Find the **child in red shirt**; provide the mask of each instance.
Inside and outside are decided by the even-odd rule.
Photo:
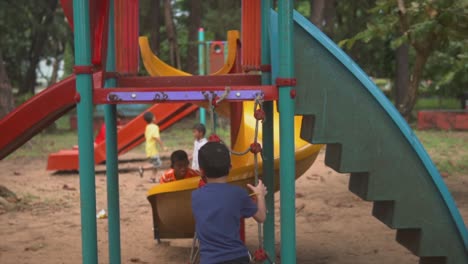
[[[189,167],[189,161],[188,156],[186,152],[182,150],[177,150],[172,153],[170,158],[171,160],[171,169],[167,171],[161,176],[160,181],[161,184],[173,181],[185,179],[193,177],[197,177],[200,175]]]
[[[94,143],[97,144],[99,144],[105,141],[106,133],[106,129],[105,122],[103,122],[99,131],[97,135],[96,136]],[[118,130],[122,127],[121,122],[124,117],[124,116],[121,112],[117,112],[117,121],[116,119],[117,125],[117,130]]]

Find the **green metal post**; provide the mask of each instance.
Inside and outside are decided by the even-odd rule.
[[[274,164],[273,115],[273,102],[264,102],[265,119],[263,123],[262,131],[263,137],[263,175],[264,183],[270,191],[268,192],[266,197],[267,217],[263,227],[264,238],[263,245],[265,250],[272,260],[276,259],[275,244],[275,221],[274,198],[274,194],[273,190],[275,185],[274,178]],[[270,12],[272,5],[271,0],[262,0],[261,5],[262,33],[261,40],[261,61],[262,65],[270,65],[271,61],[270,52],[270,40],[269,36],[270,32]],[[271,72],[262,72],[262,85],[271,85]]]
[[[290,86],[281,86],[279,90],[280,133],[280,206],[281,210],[280,214],[281,218],[281,259],[283,263],[293,264],[296,263],[296,243],[295,208],[295,159],[294,152],[295,148],[294,143],[294,122],[295,102],[291,93],[293,88]],[[279,78],[289,79],[294,78],[293,23],[293,6],[294,2],[291,0],[280,0],[278,11],[278,32],[280,41],[279,46]]]
[[[205,75],[205,61],[204,40],[204,30],[203,28],[199,28],[198,37],[198,42],[199,40],[198,47],[198,57],[199,75]],[[206,110],[200,106],[199,111],[200,119],[200,123],[206,125]]]
[[[79,160],[80,192],[81,214],[82,252],[83,257],[82,262],[86,264],[98,264],[96,221],[96,205],[95,182],[94,153],[93,130],[93,100],[92,96],[93,82],[93,76],[89,73],[82,73],[76,75],[76,87],[80,100],[77,104],[78,132]],[[90,22],[89,11],[89,0],[73,0],[74,23],[75,59],[76,66],[91,66]]]
[[[108,221],[109,258],[109,263],[114,264],[121,264],[120,221],[119,194],[118,156],[117,141],[116,105],[104,105],[104,112],[106,131],[106,165],[107,187]],[[109,5],[109,18],[108,39],[106,71],[113,72],[116,70],[115,56],[114,13],[114,0],[110,0]],[[116,87],[116,82],[115,78],[110,78],[105,80],[105,87]]]

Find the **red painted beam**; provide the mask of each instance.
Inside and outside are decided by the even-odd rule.
[[[182,87],[192,87],[223,86],[238,86],[257,85],[261,85],[261,75],[234,74],[226,74],[228,75],[205,76],[175,76],[153,77],[118,77],[118,87]]]

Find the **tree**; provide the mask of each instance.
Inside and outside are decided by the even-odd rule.
[[[18,87],[18,94],[34,93],[39,62],[44,59],[50,59],[56,57],[60,50],[55,49],[56,45],[60,45],[62,41],[57,41],[57,30],[62,30],[67,27],[66,23],[57,0],[30,1],[24,0],[6,0],[0,2],[0,32],[2,32],[2,38],[0,38],[0,45],[2,49],[7,72],[13,87]]]
[[[171,0],[165,0],[164,3],[164,13],[165,21],[167,36],[169,43],[169,52],[170,64],[177,68],[181,68],[181,59],[179,51],[178,41],[177,36],[176,27],[174,22],[173,13],[171,2]]]
[[[193,0],[189,1],[190,11],[188,29],[188,36],[187,59],[187,71],[193,74],[199,73],[197,72],[198,66],[198,45],[196,44],[198,40],[198,30],[201,25],[201,21],[202,5],[200,0]]]
[[[408,92],[408,88],[410,79],[409,72],[409,46],[406,42],[399,47],[395,49],[395,55],[396,59],[395,66],[396,70],[395,71],[395,76],[394,87],[393,91],[394,103],[397,107],[397,108],[401,108],[401,106],[404,102],[406,95]]]
[[[159,56],[161,55],[160,49],[162,40],[165,38],[164,33],[161,27],[164,25],[164,17],[163,10],[161,7],[161,0],[142,0],[139,2],[140,6],[140,16],[141,20],[139,30],[140,28],[140,36],[148,36],[150,40],[150,44],[153,52]]]
[[[14,101],[13,97],[12,88],[6,71],[1,50],[0,51],[0,118],[2,118],[8,114],[14,107]]]
[[[226,34],[228,30],[240,30],[241,20],[241,1],[223,0],[210,0],[208,1],[203,1],[203,10],[202,25],[205,29],[206,33],[206,39],[221,40],[226,39]]]
[[[411,4],[404,0],[392,1],[394,0],[378,0],[374,8],[370,9],[370,21],[365,30],[359,33],[347,43],[351,45],[357,40],[367,42],[373,39],[391,38],[391,47],[395,49],[406,43],[411,47],[414,54],[410,77],[408,83],[408,89],[401,104],[397,105],[399,112],[407,119],[409,119],[417,99],[419,86],[423,76],[425,67],[431,55],[435,52],[444,49],[451,41],[465,37],[468,33],[468,18],[466,1],[460,0],[443,0],[439,1],[425,0],[412,1]]]
[[[160,50],[161,34],[161,5],[160,0],[152,0],[154,1],[150,1],[150,5],[151,15],[149,16],[151,19],[151,26],[150,28],[152,32],[151,33],[151,46],[153,50],[157,54],[159,54]]]
[[[429,58],[424,76],[425,79],[430,80],[427,84],[429,84],[427,92],[441,96],[460,97],[462,93],[467,92],[468,82],[468,75],[466,74],[468,71],[468,41],[451,41],[448,45],[448,47],[441,51],[437,51]]]
[[[310,0],[310,18],[311,22],[330,36],[333,35],[333,32],[335,20],[335,0]]]
[[[48,38],[48,29],[52,24],[54,20],[55,14],[58,4],[58,0],[49,0],[44,3],[43,7],[36,15],[34,21],[29,21],[37,25],[32,28],[30,39],[31,45],[28,54],[29,64],[24,75],[24,78],[19,90],[19,94],[30,93],[34,94],[35,90],[37,75],[37,70],[40,60],[43,55],[43,51],[47,42]]]

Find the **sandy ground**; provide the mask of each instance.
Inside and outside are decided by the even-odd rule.
[[[324,156],[322,152],[316,162],[297,182],[297,249],[298,263],[314,263],[318,264],[333,263],[387,263],[414,264],[418,260],[406,250],[394,241],[395,232],[389,229],[371,216],[371,204],[362,201],[347,190],[348,176],[339,174],[328,168],[323,163]],[[77,173],[55,174],[45,171],[46,159],[12,159],[0,162],[0,171],[1,183],[16,193],[22,200],[14,211],[0,212],[0,264],[22,263],[81,263],[81,246],[79,192],[79,179]],[[153,239],[152,230],[151,208],[144,195],[151,185],[148,174],[142,180],[134,169],[139,165],[133,162],[120,164],[122,171],[120,175],[122,263],[187,263],[191,240],[169,240],[158,246]],[[464,219],[468,219],[468,206],[467,175],[448,176],[446,181],[459,205]],[[107,220],[98,220],[99,263],[108,263]],[[97,210],[106,209],[106,179],[101,165],[96,177]],[[253,250],[256,246],[256,223],[247,221],[247,245]],[[277,238],[279,236],[279,211],[277,206]],[[275,194],[278,207],[280,194]]]

